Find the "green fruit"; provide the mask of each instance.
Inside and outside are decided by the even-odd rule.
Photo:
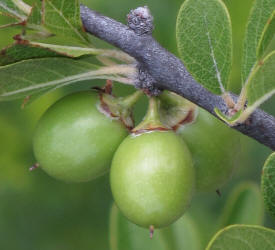
[[[191,152],[196,173],[196,188],[198,192],[211,191],[217,190],[229,180],[237,164],[236,157],[239,147],[239,137],[236,131],[227,127],[227,126],[217,119],[213,117],[204,110],[199,108],[199,113],[197,119],[194,123],[184,125],[178,132],[187,144]]]
[[[87,181],[99,176],[108,171],[114,152],[128,133],[123,124],[117,119],[111,118],[99,111],[100,102],[98,93],[89,91],[72,94],[63,98],[50,107],[42,117],[39,122],[36,129],[33,141],[34,154],[42,169],[51,176],[67,182],[78,182]]]
[[[114,199],[117,205],[125,216],[131,221],[136,224],[148,228],[150,227],[159,228],[169,225],[180,217],[184,213],[190,202],[193,193],[194,179],[194,173],[191,156],[188,149],[183,141],[173,131],[158,131],[156,130],[145,133],[128,136],[122,143],[117,150],[113,159],[110,173],[111,187]]]

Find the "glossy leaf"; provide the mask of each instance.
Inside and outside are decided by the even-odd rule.
[[[229,225],[238,224],[247,224],[262,225],[264,216],[264,212],[263,201],[261,195],[260,189],[257,185],[253,183],[248,182],[246,183],[242,183],[236,187],[234,189],[231,193],[224,207],[221,217],[220,227],[222,228]]]
[[[261,186],[265,204],[267,209],[274,218],[275,218],[275,152],[273,152],[268,158],[265,163],[264,165]]]
[[[239,250],[275,250],[275,231],[264,227],[259,226],[237,225],[232,225],[221,230],[213,237],[206,249],[207,250],[226,250],[230,249]]]
[[[176,30],[178,49],[181,57],[186,67],[195,79],[215,94],[220,94],[226,91],[232,62],[232,35],[230,18],[226,7],[221,0],[186,0],[181,7],[178,16]]]
[[[260,45],[261,40],[265,33],[265,28],[268,23],[271,16],[274,11],[275,7],[275,0],[255,0],[250,15],[248,22],[247,27],[244,44],[243,60],[242,65],[242,82],[245,83],[254,66],[257,62],[257,51]]]
[[[81,44],[87,45],[88,43],[87,36],[83,29],[81,20],[80,15],[80,5],[79,0],[44,0],[44,6],[42,19],[44,25],[51,33],[68,38],[69,39],[73,39]]]
[[[25,97],[39,92],[43,92],[66,85],[85,80],[97,79],[98,78],[124,81],[123,78],[116,76],[116,73],[121,73],[125,72],[125,74],[129,72],[129,67],[122,65],[106,67],[95,66],[91,57],[81,59],[76,60],[65,58],[54,58],[32,59],[9,65],[0,67],[0,101]]]

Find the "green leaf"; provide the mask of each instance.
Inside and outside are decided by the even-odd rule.
[[[271,215],[275,218],[275,170],[275,152],[273,152],[268,158],[264,164],[262,178],[261,187],[264,199],[265,204],[267,208]]]
[[[0,66],[2,66],[29,59],[41,58],[52,57],[62,57],[77,58],[86,55],[100,55],[117,59],[122,61],[129,62],[133,62],[131,58],[126,54],[118,50],[104,49],[87,48],[68,46],[57,45],[41,43],[31,42],[23,40],[18,43],[16,43],[5,48],[0,51]]]
[[[243,88],[244,96],[246,96],[247,102],[247,107],[241,115],[239,119],[240,122],[244,122],[256,108],[257,108],[264,102],[270,98],[275,94],[275,79],[274,75],[275,63],[275,50],[273,52],[266,56],[263,60],[258,63],[246,84]]]
[[[11,17],[11,18],[15,20],[11,21],[9,21],[6,23],[0,25],[0,29],[3,28],[19,25],[27,19],[27,16],[31,9],[31,7],[20,0],[1,0],[0,3],[0,15],[3,15]]]
[[[251,79],[248,83],[246,89],[247,87],[247,94],[248,106],[258,106],[270,97],[275,93],[275,79],[274,75],[275,63],[275,51],[271,52],[266,58],[263,59],[263,61],[260,61]]]
[[[123,62],[130,63],[134,63],[135,61],[134,59],[127,54],[121,51],[114,49],[106,49],[86,48],[74,46],[58,45],[54,44],[50,44],[34,42],[29,42],[30,46],[39,47],[48,49],[65,56],[75,58],[80,57],[86,55],[99,55],[105,57],[109,57],[117,60]]]
[[[80,5],[79,0],[44,0],[44,6],[42,19],[45,27],[51,32],[56,35],[60,35],[69,39],[73,39],[81,44],[88,45],[89,43],[87,38],[87,34],[83,30],[83,28],[80,16]]]
[[[265,51],[264,55],[266,55],[272,52],[273,51],[275,51],[275,36],[273,36],[273,38],[270,42],[268,46]]]
[[[34,46],[28,43],[24,43],[26,44],[14,44],[5,48],[1,50],[0,55],[0,66],[2,66],[14,63],[20,61],[29,59],[40,58],[53,57],[64,56],[66,55],[60,55],[56,52],[52,50],[43,48],[39,46]]]
[[[225,204],[224,209],[221,215],[220,221],[220,228],[226,227],[226,226],[234,224],[241,224],[262,225],[264,217],[264,208],[260,190],[257,184],[249,182],[244,182],[234,188]]]
[[[40,92],[45,92],[66,85],[85,80],[98,79],[107,79],[116,80],[127,83],[126,79],[115,74],[125,75],[134,73],[132,67],[123,65],[118,65],[106,67],[101,67],[95,65],[92,57],[87,57],[78,60],[63,58],[54,58],[32,59],[5,66],[0,67],[0,101],[25,97]]]
[[[220,94],[225,92],[227,88],[232,61],[232,38],[231,23],[229,15],[225,5],[219,0],[186,0],[181,7],[178,15],[176,29],[177,41],[179,53],[186,67],[195,79],[215,94]]]
[[[41,25],[42,21],[42,4],[40,2],[36,2],[32,7],[30,14],[28,15],[27,24]]]
[[[66,57],[75,58],[80,57],[84,55],[99,55],[105,53],[110,55],[112,50],[104,50],[89,48],[85,48],[66,46],[41,43],[30,42],[26,41],[22,41],[21,43],[16,43],[5,48],[1,50],[0,55],[0,66],[2,66],[28,59],[42,58],[51,57]]]
[[[126,219],[121,213],[114,204],[111,211],[109,231],[110,235],[110,250],[139,250],[143,249],[158,250],[169,250],[165,246],[165,244],[162,239],[162,237],[159,233],[159,231],[156,231],[152,240],[150,239],[149,234],[149,229],[145,229],[137,226]]]
[[[219,118],[227,123],[231,126],[245,122],[254,111],[263,103],[270,98],[275,94],[275,80],[274,76],[275,62],[275,51],[273,51],[263,59],[258,62],[246,83],[242,88],[242,92],[239,98],[238,103],[240,110],[235,114],[231,117],[229,117],[224,114],[216,108],[214,109],[216,113]],[[244,105],[247,100],[247,102],[245,109]]]
[[[17,20],[18,21],[22,21],[26,19],[27,17],[26,12],[29,10],[28,5],[24,4],[25,3],[19,0],[1,0],[0,5],[0,14],[9,16]]]
[[[266,54],[266,52],[271,52],[270,48],[273,48],[275,51],[275,48],[273,47],[275,43],[275,12],[274,10],[271,16],[268,20],[265,26],[264,31],[264,32],[260,41],[257,52],[257,57],[259,58]]]
[[[242,82],[245,83],[251,72],[254,66],[257,62],[257,52],[263,37],[265,33],[265,28],[275,8],[275,0],[255,0],[250,15],[248,22],[247,27],[244,43],[244,47],[242,67]]]
[[[237,124],[242,113],[242,110],[241,110],[237,112],[232,116],[230,117],[221,112],[219,109],[215,108],[214,109],[214,110],[217,115],[221,120],[225,122],[229,125],[232,126],[236,124],[236,122]]]
[[[213,237],[206,249],[207,250],[249,250],[275,250],[275,231],[264,227],[258,226],[236,225],[232,225],[221,230]]]

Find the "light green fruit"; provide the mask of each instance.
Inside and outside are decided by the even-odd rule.
[[[63,98],[50,107],[42,117],[38,123],[33,140],[33,147],[35,156],[42,169],[51,176],[67,182],[78,182],[87,181],[106,173],[109,169],[115,151],[124,138],[129,134],[124,126],[119,120],[111,118],[99,111],[99,97],[98,93],[91,91],[85,91],[72,94]]]
[[[217,119],[213,117],[204,110],[199,108],[199,113],[197,119],[194,123],[184,125],[178,132],[187,144],[191,152],[196,173],[196,188],[198,192],[216,191],[229,180],[237,164],[238,153],[240,149],[240,141],[237,132],[227,126]]]
[[[121,144],[116,152],[112,163],[110,176],[112,193],[115,201],[117,205],[122,212],[129,220],[138,225],[148,228],[152,226],[155,228],[160,228],[169,225],[183,215],[189,204],[193,193],[194,181],[194,173],[191,156],[187,147],[180,137],[171,131],[151,131],[140,134],[128,136]]]

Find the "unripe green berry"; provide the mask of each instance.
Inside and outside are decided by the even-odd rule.
[[[110,176],[112,193],[115,201],[117,205],[125,216],[131,221],[136,224],[148,228],[159,228],[167,226],[182,216],[189,204],[193,193],[194,181],[194,173],[191,156],[187,147],[180,137],[171,131],[157,131],[157,130],[134,135],[136,134],[129,135],[122,143],[116,152],[112,163]]]
[[[107,172],[109,169],[115,151],[123,139],[127,136],[128,132],[124,125],[117,119],[103,114],[100,110],[99,93],[91,91],[86,91],[72,94],[63,98],[50,107],[42,117],[38,123],[33,140],[33,147],[35,156],[41,167],[46,172],[53,177],[68,182],[81,182],[93,179]]]

